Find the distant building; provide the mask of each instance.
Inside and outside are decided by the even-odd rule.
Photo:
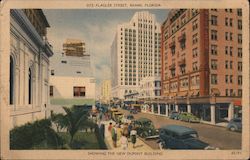
[[[76,53],[78,55],[72,54],[68,57],[65,53],[59,54],[55,54],[51,59],[50,82],[50,89],[49,91],[50,95],[50,99],[51,105],[65,105],[70,106],[80,104],[94,104],[95,96],[95,86],[96,84],[95,79],[93,76],[90,60],[90,55],[84,54],[83,50]],[[82,54],[84,56],[78,56]]]
[[[110,102],[111,98],[111,80],[104,80],[101,84],[101,99],[102,103],[106,103],[108,104]]]
[[[239,116],[239,109],[241,108],[242,86],[242,13],[241,9],[174,9],[169,13],[168,17],[162,26],[162,94],[166,99],[167,107],[171,110],[184,111],[191,112],[203,120],[208,121],[214,124],[221,121],[229,120],[235,116]]]
[[[160,98],[161,96],[161,77],[159,76],[157,77],[144,77],[140,82],[140,88],[139,92],[140,98],[146,99],[149,98],[153,99],[156,98]]]
[[[45,118],[45,110],[49,103],[49,57],[53,56],[52,46],[48,43],[47,38],[47,28],[50,27],[48,22],[42,10],[40,9],[12,9],[10,12],[10,56],[3,60],[9,59],[9,93],[10,115],[11,127],[21,125],[27,122],[33,121],[39,119]]]
[[[63,50],[66,56],[75,56],[80,57],[84,56],[84,55],[86,51],[85,44],[86,43],[82,41],[77,39],[67,39],[65,43],[63,45]]]
[[[139,92],[139,84],[143,77],[154,76],[161,76],[161,58],[160,54],[161,44],[161,30],[160,25],[156,21],[155,15],[151,14],[146,11],[141,12],[136,12],[130,21],[130,22],[122,24],[117,26],[116,30],[116,34],[113,42],[111,48],[111,61],[112,83],[112,97],[117,97],[123,100],[125,95],[132,93]]]

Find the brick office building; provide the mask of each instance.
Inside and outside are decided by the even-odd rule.
[[[240,116],[241,111],[242,83],[242,11],[239,9],[176,9],[171,10],[166,20],[162,25],[162,75],[162,91],[163,101],[166,105],[167,114],[173,110],[187,112],[191,112],[205,121],[209,121],[213,124],[224,120],[229,120],[235,116]]]

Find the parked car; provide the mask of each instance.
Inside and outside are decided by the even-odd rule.
[[[136,120],[133,123],[137,131],[137,133],[140,137],[145,138],[149,137],[150,136],[154,136],[158,134],[158,130],[156,130],[154,126],[152,121],[150,119],[144,118],[140,118]]]
[[[178,117],[180,119],[178,120],[189,122],[200,122],[200,119],[192,114],[193,113],[182,112],[184,113],[180,113]]]
[[[123,117],[121,121],[123,122],[121,123],[130,123],[134,120],[134,116],[130,114],[128,115]]]
[[[242,129],[242,119],[240,118],[234,118],[230,120],[227,126],[227,130],[228,129],[231,131],[241,131]]]
[[[178,120],[179,118],[179,113],[174,111],[172,112],[171,113],[169,118],[172,119]]]
[[[139,112],[137,110],[133,109],[131,109],[130,112],[132,114],[137,114]]]
[[[159,133],[159,139],[158,141],[160,150],[161,149],[205,149],[216,149],[213,147],[209,146],[209,144],[201,141],[202,140],[199,140],[197,131],[194,130],[194,129],[183,126],[175,125],[168,125],[160,128]]]

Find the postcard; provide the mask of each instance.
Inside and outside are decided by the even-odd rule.
[[[0,12],[0,79],[1,159],[126,159],[159,159],[248,159],[250,143],[249,136],[249,14],[248,0],[231,1],[227,0],[213,1],[191,0],[164,0],[147,1],[137,0],[131,1],[99,0],[5,0],[1,1]]]

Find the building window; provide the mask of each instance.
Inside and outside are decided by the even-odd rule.
[[[51,75],[55,75],[54,70],[51,70]]]
[[[242,20],[238,20],[238,29],[241,30],[242,30]]]
[[[228,55],[228,46],[225,46],[225,54]]]
[[[225,75],[225,83],[228,83],[228,75]]]
[[[242,34],[238,34],[238,43],[241,44],[242,44]]]
[[[238,71],[242,71],[242,62],[238,62]]]
[[[225,64],[225,68],[228,69],[228,61],[226,59]]]
[[[230,20],[229,23],[232,28],[233,25],[233,19],[232,18],[228,19]]]
[[[211,15],[211,25],[217,25],[217,16],[213,15]]]
[[[241,98],[242,94],[242,89],[238,89],[238,96],[240,96]]]
[[[15,66],[14,61],[12,56],[10,56],[10,70],[9,85],[9,103],[10,105],[14,104],[14,84],[15,70]]]
[[[228,93],[228,89],[225,89],[225,96],[226,96],[230,95]]]
[[[233,41],[233,33],[230,32],[230,41]]]
[[[49,89],[50,93],[49,91],[51,97],[53,97],[53,86],[50,86],[50,91]]]
[[[211,54],[213,55],[217,55],[217,45],[211,45]]]
[[[238,57],[241,58],[242,58],[242,48],[238,48]]]
[[[215,30],[211,30],[211,39],[213,40],[217,40],[217,31]]]
[[[195,44],[198,42],[198,34],[197,34],[193,35],[192,41],[194,45]]]
[[[193,58],[197,57],[198,55],[198,48],[194,48],[192,51]]]
[[[230,69],[233,69],[233,61],[230,61]]]
[[[230,75],[230,83],[233,83],[233,75]]]
[[[218,83],[217,78],[217,74],[211,74],[211,84],[217,84]]]
[[[217,60],[211,60],[211,68],[215,70],[217,69]]]
[[[242,75],[238,76],[238,85],[242,85],[242,76],[240,76]]]
[[[233,47],[230,47],[230,56],[234,55],[233,54]]]
[[[234,94],[233,89],[230,89],[230,96],[234,96]]]
[[[193,71],[197,71],[198,69],[198,64],[199,63],[195,62],[192,64]]]
[[[242,9],[237,9],[237,14],[238,16],[242,16]]]
[[[29,68],[28,77],[28,104],[31,104],[32,102],[32,75],[31,68]]]
[[[74,97],[85,97],[85,87],[75,87],[74,85],[73,89],[73,93]]]
[[[193,31],[197,29],[198,28],[198,24],[197,19],[192,22],[192,27]]]
[[[229,40],[229,33],[227,32],[225,32],[225,40]]]

